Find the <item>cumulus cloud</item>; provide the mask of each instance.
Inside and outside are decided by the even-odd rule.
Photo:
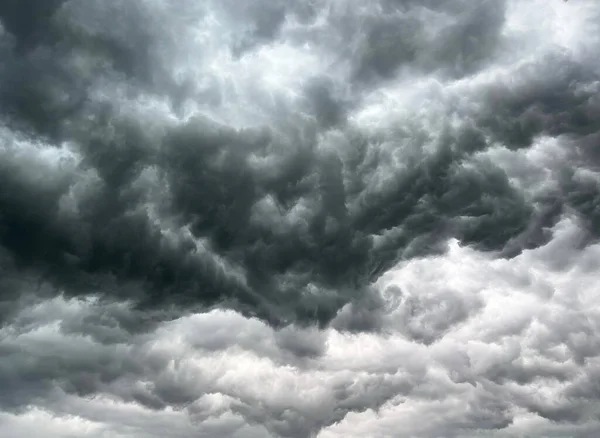
[[[575,219],[564,218],[555,226],[550,243],[506,260],[451,241],[446,253],[404,261],[381,277],[373,287],[387,306],[380,313],[378,331],[353,333],[341,329],[291,326],[276,330],[260,320],[227,309],[187,315],[133,334],[122,321],[130,305],[61,296],[23,308],[1,331],[3,398],[3,422],[18,437],[35,418],[49,422],[59,437],[77,433],[98,436],[105,432],[123,436],[185,436],[193,431],[203,436],[431,436],[517,436],[537,430],[580,436],[599,430],[594,382],[598,372],[597,359],[599,318],[596,285],[600,247],[597,243],[580,250],[581,228]]]
[[[0,425],[10,437],[27,436],[42,428],[50,436],[112,436],[335,437],[592,436],[598,432],[596,273],[600,224],[599,91],[600,8],[593,0],[561,1],[355,1],[136,1],[4,1],[0,7],[0,290]]]

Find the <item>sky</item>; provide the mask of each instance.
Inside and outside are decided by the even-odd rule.
[[[589,0],[1,0],[0,5],[0,429],[1,437],[94,438],[589,438],[600,435],[600,19],[600,1]]]

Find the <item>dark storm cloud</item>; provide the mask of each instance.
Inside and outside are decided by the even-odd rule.
[[[13,35],[16,39],[16,45],[19,50],[27,50],[37,45],[42,40],[48,37],[52,28],[52,17],[56,11],[65,0],[50,0],[46,1],[32,0],[6,0],[0,6],[0,19],[5,29]]]
[[[561,138],[570,146],[569,157],[572,167],[565,167],[557,177],[560,186],[558,191],[540,194],[538,200],[544,212],[539,218],[546,227],[555,222],[566,206],[578,212],[587,223],[587,228],[595,239],[598,235],[598,185],[592,181],[577,177],[580,169],[597,170],[600,163],[595,151],[600,131],[598,121],[599,107],[597,96],[597,75],[590,66],[584,66],[563,54],[546,57],[524,69],[522,75],[523,81],[516,86],[502,83],[495,84],[485,93],[489,110],[480,114],[478,123],[482,130],[509,149],[529,148],[534,141],[542,136]]]
[[[364,16],[345,17],[340,23],[341,32],[351,41],[358,41],[358,52],[351,54],[354,64],[354,78],[360,82],[366,81],[378,83],[382,80],[390,80],[404,67],[408,69],[427,72],[439,71],[452,77],[462,77],[484,66],[494,54],[500,42],[500,35],[504,22],[506,2],[502,1],[478,1],[458,6],[452,2],[383,2],[384,13]],[[356,32],[358,24],[361,32]],[[353,19],[360,21],[353,24]]]
[[[486,147],[485,138],[477,131],[468,128],[462,132],[444,137],[437,153],[411,165],[408,171],[398,174],[397,179],[380,193],[373,194],[364,200],[366,204],[357,219],[357,225],[374,234],[400,225],[407,230],[400,236],[401,242],[385,242],[396,248],[403,248],[414,237],[439,232],[442,236],[453,228],[464,242],[472,243],[484,249],[499,249],[512,237],[523,231],[531,213],[525,201],[509,183],[505,174],[491,162],[477,167],[463,166],[466,156],[465,151],[477,151]]]
[[[167,302],[213,304],[226,300],[273,321],[297,318],[327,322],[341,306],[359,296],[378,273],[402,258],[439,250],[437,242],[451,235],[484,250],[497,250],[527,231],[533,212],[502,171],[491,162],[464,167],[470,154],[487,149],[486,129],[511,145],[511,126],[533,116],[534,132],[514,141],[525,147],[537,133],[582,135],[594,131],[589,97],[573,88],[590,77],[579,74],[576,66],[547,83],[524,81],[524,90],[497,93],[475,125],[444,135],[433,154],[410,163],[407,170],[392,170],[387,186],[374,192],[367,190],[368,179],[386,158],[369,159],[361,149],[376,147],[377,139],[349,137],[349,148],[357,148],[355,157],[345,159],[316,150],[318,130],[345,126],[344,102],[335,96],[331,81],[317,78],[306,86],[307,110],[316,117],[316,127],[298,120],[297,127],[282,134],[268,128],[261,131],[221,126],[209,120],[195,119],[166,129],[162,135],[147,131],[145,125],[90,97],[94,74],[72,64],[73,51],[107,60],[100,77],[111,81],[120,80],[135,93],[171,93],[157,77],[165,77],[158,47],[169,42],[133,22],[155,22],[150,8],[111,4],[107,8],[74,2],[27,12],[14,5],[5,12],[6,29],[20,39],[18,22],[25,13],[40,15],[26,35],[39,34],[55,23],[52,39],[30,39],[28,52],[8,54],[8,74],[3,85],[5,120],[18,120],[29,138],[39,135],[74,141],[81,161],[72,174],[57,175],[52,188],[24,183],[19,175],[5,165],[1,176],[2,244],[22,266],[40,270],[54,285],[72,295],[97,290],[153,306]],[[444,7],[434,13],[448,14],[451,24],[430,42],[410,27],[424,25],[415,14],[372,15],[366,23],[367,46],[362,66],[381,76],[392,75],[403,56],[391,57],[384,46],[381,53],[370,44],[412,45],[415,56],[430,56],[444,66],[462,58],[462,75],[491,52],[503,22],[504,4],[478,1],[467,10]],[[285,8],[277,4],[265,12],[252,2],[248,13],[256,32],[270,39],[283,24]],[[78,212],[67,219],[58,206],[84,171],[97,175],[95,186],[75,201]],[[169,220],[177,227],[189,226],[191,233],[170,241],[143,205],[157,203],[160,219]],[[593,194],[579,186],[568,202],[593,219]],[[86,12],[104,24],[115,11],[124,12],[115,27],[93,24]],[[394,139],[419,149],[419,139]],[[271,163],[260,169],[251,164],[259,157]],[[203,255],[191,236],[206,243]],[[144,174],[155,172],[155,181],[144,183]],[[322,298],[314,299],[309,289],[322,290]],[[360,199],[359,208],[349,212],[348,204]],[[376,247],[372,238],[384,235],[386,240]],[[298,217],[291,217],[300,205],[307,210]],[[150,195],[153,186],[164,186],[160,194]],[[469,41],[488,46],[475,50]],[[241,278],[226,271],[239,269]],[[579,118],[569,112],[579,107]],[[425,44],[421,49],[408,39]],[[450,57],[445,62],[437,51]]]
[[[0,300],[0,420],[26,418],[32,405],[64,417],[87,418],[99,427],[88,432],[137,436],[203,434],[207,436],[331,437],[390,433],[424,437],[522,434],[524,413],[565,425],[572,434],[593,429],[597,351],[592,275],[600,220],[598,68],[575,52],[546,46],[525,62],[511,59],[518,38],[513,1],[383,1],[361,8],[358,2],[152,2],[151,1],[5,1],[0,7]],[[535,153],[548,138],[557,142],[566,159],[541,170]],[[553,393],[547,400],[533,394],[540,385]],[[398,276],[388,288],[377,282],[384,275]]]
[[[487,108],[479,117],[480,126],[495,137],[506,146],[511,148],[528,147],[536,137],[543,134],[554,136],[564,135],[582,137],[596,133],[600,130],[596,117],[598,111],[597,92],[595,84],[597,77],[591,66],[582,65],[565,54],[552,54],[522,68],[519,76],[523,79],[517,84],[494,83],[486,92]]]
[[[261,177],[248,164],[249,154],[263,154],[271,139],[258,137],[254,142],[235,131],[215,128],[193,121],[164,138],[163,151],[155,154],[144,149],[146,139],[138,127],[118,126],[122,137],[111,142],[101,138],[91,140],[82,164],[96,170],[100,186],[79,202],[75,223],[56,213],[60,201],[74,181],[62,175],[54,188],[28,187],[8,171],[3,173],[3,243],[24,265],[39,267],[71,293],[83,291],[95,282],[115,288],[112,293],[126,297],[130,295],[128,288],[148,287],[147,296],[133,296],[148,303],[161,303],[178,295],[185,300],[213,303],[225,297],[236,299],[265,316],[263,306],[279,302],[278,295],[287,288],[304,288],[311,282],[320,287],[351,290],[364,287],[374,278],[369,275],[392,264],[415,236],[429,235],[433,244],[437,233],[451,233],[454,226],[466,242],[473,242],[487,249],[497,249],[525,227],[530,212],[499,170],[461,171],[450,148],[417,166],[384,192],[370,197],[357,216],[351,217],[347,212],[340,160],[336,158],[320,159],[311,152],[300,151],[279,163],[289,170]],[[169,189],[169,202],[163,208],[181,225],[189,224],[193,236],[207,240],[214,254],[203,260],[190,237],[170,244],[139,206],[144,200],[143,193],[132,187],[146,166],[159,166],[162,184]],[[300,201],[308,202],[312,207],[306,228],[293,225],[278,230],[252,218],[256,205],[267,196],[280,209],[290,208]],[[321,312],[318,317],[328,320],[347,298],[339,297],[318,309],[302,308],[303,298],[290,290],[287,300],[293,312]],[[400,224],[407,230],[398,241],[388,240],[382,249],[374,249],[371,236]],[[246,270],[246,286],[218,268],[217,255]],[[489,217],[464,226],[452,224],[453,216]],[[482,233],[491,229],[499,230],[486,238]],[[279,283],[278,277],[284,279],[286,287]],[[33,201],[41,197],[45,203]]]

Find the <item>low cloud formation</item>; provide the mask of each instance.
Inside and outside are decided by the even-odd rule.
[[[44,433],[50,437],[353,437],[586,437],[598,435],[597,297],[600,214],[600,62],[600,8],[595,1],[488,0],[416,1],[284,1],[31,0],[3,2],[0,8],[0,353],[0,428],[13,438]]]
[[[354,333],[334,328],[322,330],[292,326],[276,330],[261,321],[230,310],[220,310],[184,316],[137,334],[127,328],[129,305],[62,296],[36,303],[21,310],[1,331],[2,369],[2,421],[9,436],[24,436],[34,425],[47,423],[56,436],[190,436],[283,436],[287,437],[418,436],[518,436],[536,433],[540,436],[590,436],[600,431],[596,408],[598,393],[593,389],[600,369],[597,361],[599,320],[596,285],[600,247],[597,243],[580,250],[581,228],[575,219],[565,218],[554,227],[550,243],[508,260],[451,242],[445,255],[417,258],[400,264],[381,277],[374,287],[385,306],[378,311],[378,331]]]

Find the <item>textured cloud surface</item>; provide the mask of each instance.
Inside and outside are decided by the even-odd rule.
[[[3,0],[0,11],[0,435],[12,438],[31,436],[66,437],[457,437],[591,437],[600,435],[600,63],[600,4],[593,0],[377,0],[274,0]]]

